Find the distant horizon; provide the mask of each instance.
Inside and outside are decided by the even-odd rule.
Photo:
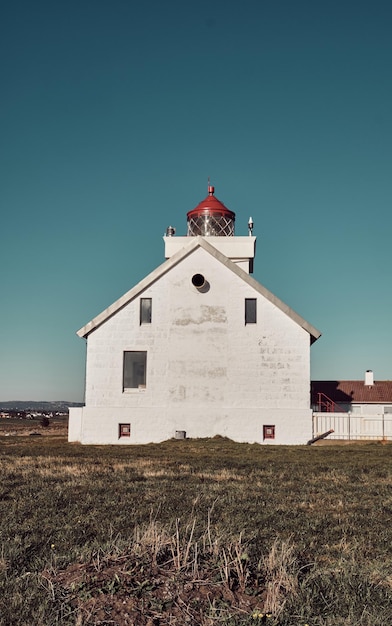
[[[21,398],[21,399],[4,400],[0,400],[0,405],[6,403],[19,402],[28,403],[30,402],[36,404],[41,402],[44,403],[72,404],[84,404],[84,400],[44,400],[42,399],[38,400],[26,399]],[[365,384],[365,373],[368,371],[373,371],[373,375],[374,374],[373,370],[365,370],[362,377],[358,378],[321,378],[311,378],[310,382],[318,382],[326,381],[324,382],[341,381],[363,381]],[[392,383],[392,378],[377,378],[375,375],[374,380],[374,384],[377,384],[377,382],[386,382],[391,381]]]

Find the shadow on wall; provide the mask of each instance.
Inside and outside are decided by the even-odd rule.
[[[349,394],[341,389],[339,387],[341,381],[311,381],[311,406],[314,411],[321,411],[346,412],[350,410],[353,400],[353,391]]]

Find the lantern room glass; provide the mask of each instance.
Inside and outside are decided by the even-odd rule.
[[[223,215],[219,213],[208,212],[210,213],[203,215],[190,216],[188,219],[188,225],[187,236],[234,236],[234,219],[233,219],[227,215]]]

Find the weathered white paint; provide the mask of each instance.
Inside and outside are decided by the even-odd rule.
[[[85,408],[70,410],[70,440],[90,444],[131,444],[165,440],[175,436],[176,431],[183,430],[188,437],[226,436],[238,441],[272,444],[304,444],[312,437],[312,412],[310,408],[310,333],[314,340],[321,334],[219,252],[201,242],[191,244],[186,253],[178,251],[159,269],[77,333],[88,338],[87,351]],[[147,381],[145,390],[122,391],[124,350],[147,350]],[[139,318],[140,297],[152,297],[152,323],[140,325]],[[257,298],[257,323],[245,325],[245,298]],[[202,293],[192,285],[191,278],[197,272],[206,278],[208,288]],[[118,423],[131,423],[131,437],[119,439]],[[275,425],[275,439],[263,441],[263,425]]]
[[[86,337],[94,330],[112,316],[141,294],[178,264],[182,262],[185,258],[199,248],[206,250],[210,255],[218,260],[251,287],[263,296],[296,322],[310,334],[312,342],[319,338],[321,333],[278,298],[244,271],[227,257],[218,251],[219,250],[208,241],[218,238],[204,237],[191,237],[185,238],[187,242],[185,246],[152,272],[129,291],[121,297],[104,311],[77,332],[80,337]]]

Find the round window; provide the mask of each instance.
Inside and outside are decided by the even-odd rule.
[[[192,277],[192,284],[198,289],[202,288],[205,285],[206,281],[203,275],[199,274],[194,274]]]

